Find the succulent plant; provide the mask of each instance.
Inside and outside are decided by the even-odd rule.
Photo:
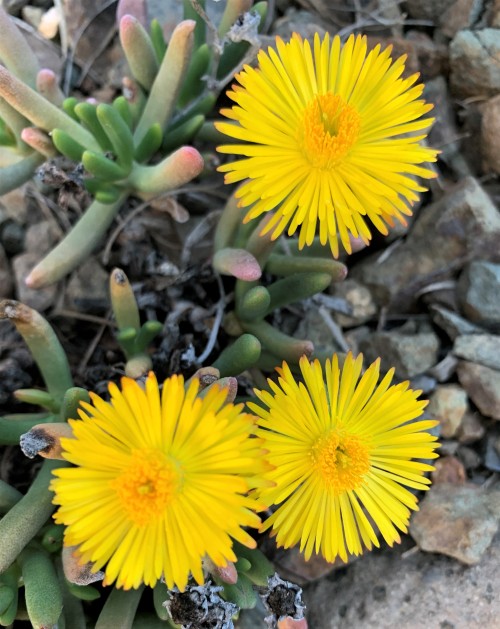
[[[132,74],[124,79],[124,92],[111,103],[79,102],[73,97],[63,98],[52,71],[39,69],[36,57],[4,9],[0,8],[0,59],[4,65],[0,67],[0,143],[1,147],[0,194],[4,194],[28,180],[42,163],[56,155],[62,155],[83,165],[86,174],[83,181],[93,200],[78,222],[64,238],[26,277],[27,286],[38,288],[57,281],[71,271],[94,250],[130,194],[147,200],[179,188],[201,173],[204,163],[201,154],[188,144],[203,127],[206,115],[213,107],[220,91],[251,45],[246,39],[255,39],[257,26],[268,4],[260,2],[253,8],[252,27],[234,25],[239,16],[251,8],[251,1],[233,0],[228,1],[217,32],[211,32],[208,43],[203,2],[184,2],[186,19],[175,28],[167,45],[158,21],[153,20],[149,33],[136,17],[122,12],[128,8],[141,9],[141,3],[118,3],[120,40]]]
[[[235,289],[234,310],[226,314],[225,327],[229,335],[237,337],[236,341],[221,353],[214,364],[223,373],[235,374],[255,365],[270,371],[283,360],[296,364],[302,355],[321,356],[321,348],[315,349],[312,341],[293,338],[272,326],[266,319],[275,309],[311,297],[327,288],[331,283],[345,279],[348,270],[344,264],[332,259],[324,247],[312,248],[307,256],[297,250],[297,241],[289,241],[286,250],[282,242],[271,239],[270,235],[260,235],[269,217],[243,224],[243,214],[233,193],[222,212],[215,234],[213,262],[214,269],[220,273],[236,278]],[[265,285],[262,280],[268,274],[281,277]]]

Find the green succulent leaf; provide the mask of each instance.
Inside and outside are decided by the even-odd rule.
[[[113,106],[105,104],[101,104],[96,107],[97,117],[110,141],[117,161],[125,170],[129,171],[132,165],[134,153],[134,143],[132,134],[130,128],[125,122],[120,114]]]
[[[139,163],[145,162],[157,152],[162,145],[163,137],[163,132],[160,123],[155,123],[148,129],[143,138],[135,148],[134,156],[134,160]]]
[[[75,108],[75,112],[85,128],[92,133],[96,140],[104,152],[113,150],[113,146],[97,117],[96,105],[85,102],[78,104]]]
[[[87,172],[88,172],[94,176],[106,181],[113,182],[125,179],[129,171],[126,170],[116,162],[112,161],[103,155],[101,154],[90,151],[84,151],[82,158],[82,162]]]

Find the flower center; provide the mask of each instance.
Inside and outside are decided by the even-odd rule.
[[[154,449],[142,449],[132,452],[130,463],[117,478],[112,481],[111,485],[118,495],[122,507],[130,519],[138,526],[143,526],[160,517],[168,506],[181,491],[182,481],[182,473],[175,461],[169,458],[162,452]]]
[[[319,94],[306,106],[298,133],[298,141],[304,155],[313,167],[321,169],[329,169],[335,166],[341,159],[345,157],[359,136],[361,124],[361,118],[356,109],[344,101],[342,97],[331,92],[324,94]]]
[[[365,475],[368,471],[370,466],[368,446],[358,437],[344,433],[333,431],[317,439],[311,449],[312,465],[328,488],[332,489],[336,495],[358,488],[362,483]]]

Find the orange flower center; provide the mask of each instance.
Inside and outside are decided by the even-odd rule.
[[[313,167],[321,169],[331,169],[346,156],[358,138],[361,125],[361,118],[355,108],[344,101],[342,97],[331,92],[324,94],[319,94],[306,106],[298,133],[298,142],[305,157]]]
[[[321,437],[313,444],[311,451],[312,465],[322,479],[323,483],[337,495],[357,488],[363,483],[364,477],[370,467],[369,448],[359,437],[341,432],[333,431]]]
[[[116,492],[124,511],[137,526],[143,526],[162,516],[168,506],[181,491],[182,483],[182,473],[177,463],[160,451],[153,449],[141,449],[133,452],[129,464],[116,479],[111,482],[111,486]]]

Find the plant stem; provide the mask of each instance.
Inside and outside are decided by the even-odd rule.
[[[32,288],[40,288],[56,282],[74,270],[80,264],[87,259],[101,239],[117,214],[128,193],[124,191],[115,203],[105,204],[94,200],[72,229],[63,239],[42,261],[38,263],[25,280],[26,285]]]
[[[6,570],[15,560],[24,548],[38,532],[53,512],[54,508],[52,501],[53,494],[48,489],[53,469],[69,466],[68,462],[50,460],[46,460],[27,493],[8,512],[0,521],[0,573]]]

